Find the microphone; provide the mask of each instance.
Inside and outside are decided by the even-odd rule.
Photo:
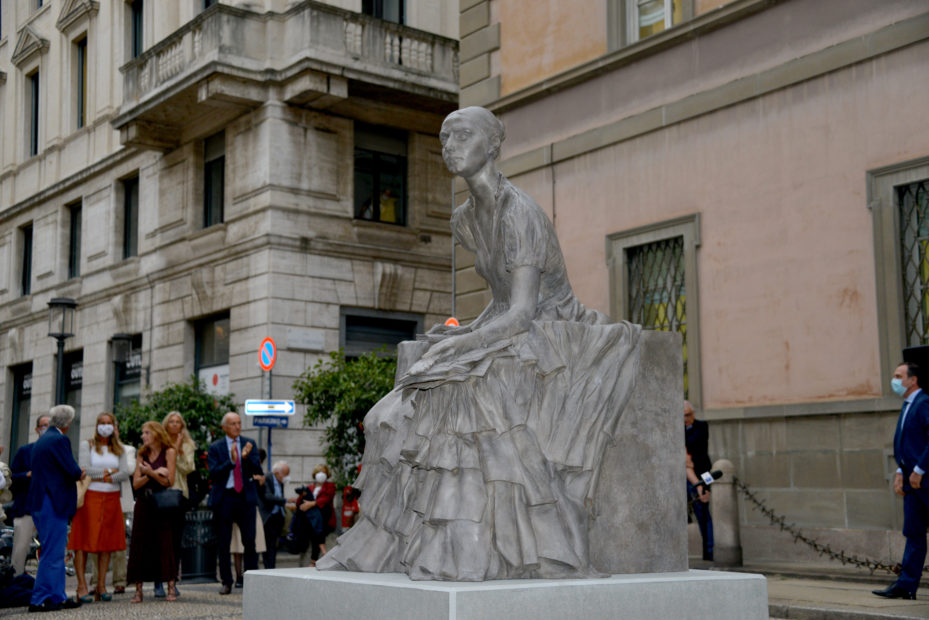
[[[723,472],[719,470],[715,470],[711,471],[705,472],[700,475],[703,485],[708,486],[723,476]]]

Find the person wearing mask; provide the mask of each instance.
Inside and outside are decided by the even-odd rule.
[[[77,512],[72,523],[68,547],[75,552],[74,561],[77,579],[77,597],[82,603],[111,600],[111,595],[106,591],[105,580],[112,552],[126,549],[125,526],[120,498],[120,483],[131,476],[134,464],[127,462],[127,454],[120,441],[115,418],[111,413],[103,412],[97,416],[94,437],[80,444],[78,463],[91,479],[81,507]],[[97,576],[96,591],[90,596],[85,576],[87,553],[96,553]]]
[[[120,500],[124,525],[130,519],[134,509],[135,500],[132,485],[132,477],[136,461],[136,448],[126,444],[122,444],[126,461],[129,466],[129,476],[120,482]],[[114,587],[114,594],[125,594],[127,583],[127,558],[126,549],[114,551],[110,555],[110,567],[112,571],[112,583]],[[92,553],[87,555],[87,563],[91,566],[93,574],[93,584],[97,585],[99,577],[97,571],[97,555]]]
[[[174,589],[177,570],[171,530],[173,521],[161,518],[153,495],[173,486],[175,478],[176,452],[163,426],[157,421],[147,421],[142,426],[142,446],[138,452],[132,485],[137,495],[134,512],[128,563],[128,581],[136,584],[136,591],[131,603],[141,603],[143,599],[143,581],[160,581],[168,583],[167,601],[177,600]]]
[[[26,503],[29,492],[32,474],[31,469],[31,454],[35,442],[20,447],[16,452],[11,465],[13,506],[7,517],[12,517],[14,530],[11,558],[12,567],[17,575],[22,574],[25,570],[25,565],[31,542],[35,534],[35,529],[32,516],[26,511]],[[50,415],[44,414],[39,416],[36,422],[35,431],[38,439],[49,428]]]
[[[278,461],[272,467],[270,474],[266,476],[263,492],[259,494],[259,510],[262,518],[266,548],[263,558],[264,569],[273,569],[276,565],[277,544],[285,521],[284,509],[287,502],[284,493],[284,485],[290,480],[290,467],[285,461]]]
[[[79,607],[82,602],[67,597],[65,590],[66,582],[64,562],[69,522],[76,512],[77,492],[75,483],[86,476],[73,458],[71,444],[66,434],[75,416],[75,410],[67,405],[57,405],[50,410],[50,427],[35,444],[31,453],[31,467],[32,477],[25,510],[33,517],[42,550],[29,607],[30,612],[54,611],[65,608]]]
[[[261,473],[258,450],[254,440],[241,436],[241,418],[236,412],[227,412],[222,419],[222,426],[225,436],[212,443],[208,451],[208,466],[211,482],[210,505],[213,509],[217,544],[218,563],[222,582],[221,595],[229,595],[232,590],[233,580],[230,562],[232,531],[233,522],[238,525],[243,543],[245,571],[257,569],[257,555],[255,549],[256,506],[258,501],[257,484],[253,476]]]
[[[313,482],[308,487],[308,493],[299,497],[296,501],[296,509],[305,513],[313,509],[319,509],[322,528],[310,528],[310,566],[314,566],[316,561],[327,552],[325,543],[327,535],[334,531],[336,526],[336,519],[333,504],[336,490],[334,483],[329,480],[331,473],[328,467],[324,464],[319,464],[313,470]],[[305,554],[301,554],[300,565],[305,565]]]
[[[196,447],[187,429],[186,423],[179,411],[171,411],[165,417],[162,423],[177,454],[175,473],[175,480],[172,488],[180,490],[185,500],[189,499],[189,490],[187,480],[188,475],[195,470],[195,457]],[[175,557],[179,565],[181,557],[181,542],[185,519],[186,510],[180,510],[175,514],[176,519],[172,527],[172,533]],[[154,582],[154,597],[163,599],[166,595],[162,582]],[[180,594],[175,584],[175,597]]]
[[[892,390],[904,400],[898,420],[894,437],[894,458],[898,466],[894,480],[894,492],[903,497],[903,534],[906,540],[902,561],[901,571],[896,581],[885,589],[872,591],[875,595],[885,598],[915,599],[927,553],[927,529],[929,525],[929,481],[923,480],[929,468],[929,397],[921,387],[921,383],[926,381],[929,358],[929,347],[914,347],[904,350],[904,358],[920,357],[919,362],[907,361],[898,365],[894,371],[891,384]]]

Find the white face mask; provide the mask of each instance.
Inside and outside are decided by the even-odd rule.
[[[327,479],[327,475],[323,472],[318,472],[315,476],[315,480],[317,484],[323,484]]]
[[[113,434],[114,430],[114,424],[97,424],[97,433],[102,437],[109,437]]]
[[[291,482],[291,476],[289,475],[286,476],[285,475],[281,481],[282,484],[287,484]]]

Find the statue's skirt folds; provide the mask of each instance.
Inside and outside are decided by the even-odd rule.
[[[400,376],[396,388],[376,405],[365,418],[366,448],[357,485],[361,490],[361,519],[339,539],[339,544],[316,564],[318,568],[371,572],[404,572],[413,579],[472,581],[496,579],[586,577],[598,574],[589,564],[587,528],[589,515],[596,509],[595,496],[599,464],[631,392],[638,362],[639,327],[628,323],[557,321],[534,321],[527,332],[431,368],[426,374]],[[402,358],[420,343],[401,348],[401,368],[411,364]]]

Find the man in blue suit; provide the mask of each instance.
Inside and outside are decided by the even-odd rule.
[[[26,510],[26,504],[31,482],[31,453],[35,443],[28,443],[17,450],[11,465],[12,477],[12,483],[11,487],[14,497],[14,504],[9,513],[13,520],[14,532],[11,562],[16,574],[22,574],[25,570],[25,565],[31,541],[35,532],[33,518]],[[44,414],[37,419],[35,431],[38,437],[42,436],[49,426],[50,415]]]
[[[901,364],[895,369],[892,381],[893,392],[905,398],[894,436],[894,454],[898,467],[894,482],[894,491],[904,497],[904,516],[903,533],[906,539],[901,572],[896,582],[883,590],[874,590],[873,594],[887,598],[915,599],[927,551],[927,529],[929,525],[929,479],[923,484],[923,476],[929,469],[929,395],[922,391],[919,384],[929,378],[929,365],[922,365],[909,361]],[[929,349],[929,347],[914,347],[904,351],[905,360],[920,356],[914,349]]]
[[[65,569],[64,560],[68,531],[68,523],[76,511],[76,482],[84,477],[84,473],[73,458],[70,440],[66,435],[75,415],[74,409],[67,405],[57,405],[50,410],[50,427],[34,445],[31,454],[32,478],[25,508],[33,517],[42,549],[29,609],[30,612],[50,611],[81,606],[79,601],[68,598],[65,592]]]
[[[230,547],[233,522],[238,525],[244,549],[244,567],[246,571],[259,568],[255,547],[257,492],[254,475],[262,473],[257,446],[251,438],[241,437],[241,419],[237,413],[230,412],[223,415],[222,426],[225,436],[211,444],[208,451],[208,466],[211,480],[210,505],[213,509],[215,529],[217,534],[217,553],[222,586],[219,594],[230,594],[233,582],[230,564]]]

